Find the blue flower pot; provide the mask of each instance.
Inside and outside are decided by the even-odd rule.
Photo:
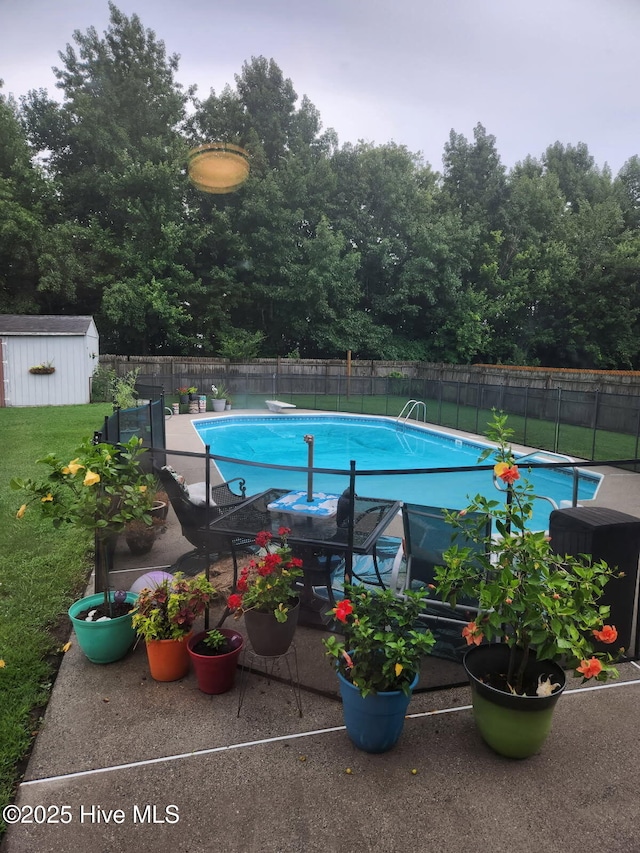
[[[357,748],[370,753],[381,753],[389,750],[396,744],[403,730],[405,716],[412,694],[406,695],[402,690],[395,691],[372,693],[363,698],[357,688],[338,672],[339,685],[343,704],[343,715],[348,736]],[[411,692],[415,687],[419,678],[417,673],[410,686]]]

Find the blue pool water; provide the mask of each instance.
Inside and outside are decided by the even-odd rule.
[[[393,470],[474,466],[486,444],[465,440],[412,424],[397,428],[395,421],[384,418],[347,415],[287,415],[235,416],[194,420],[194,426],[204,445],[208,445],[212,454],[251,462],[304,467],[308,465],[308,447],[303,436],[314,435],[314,468],[338,469],[347,472],[342,475],[314,474],[313,490],[340,493],[348,486],[349,460],[356,460],[358,470]],[[430,506],[462,508],[468,504],[470,496],[481,493],[494,500],[500,496],[488,471],[458,473],[358,476],[355,489],[359,495],[389,498]],[[249,495],[272,487],[307,490],[307,473],[278,470],[217,461],[218,469],[225,480],[239,476],[245,478]],[[534,484],[536,494],[552,498],[559,506],[561,501],[572,501],[573,477],[570,470],[536,469],[526,475]],[[601,479],[600,475],[582,471],[579,480],[578,500],[593,499]],[[552,506],[546,501],[537,501],[533,526],[545,529]],[[531,461],[549,462],[549,457]]]

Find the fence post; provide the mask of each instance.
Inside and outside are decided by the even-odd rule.
[[[558,453],[559,433],[560,423],[561,401],[562,390],[559,386],[557,389],[558,395],[556,410],[555,428],[554,437],[554,452]]]
[[[344,577],[346,583],[351,583],[352,579],[353,545],[355,508],[355,501],[356,461],[351,459],[350,464],[349,487],[349,503],[347,540],[348,546],[345,556],[345,564]]]
[[[211,521],[211,499],[210,466],[211,459],[210,448],[210,444],[205,445],[205,483],[206,511],[205,515],[206,521],[207,528]],[[205,574],[207,581],[210,581],[210,565],[211,561],[209,552],[207,551],[206,559]],[[209,609],[207,606],[204,613],[204,630],[209,631]],[[232,591],[235,592],[235,583]],[[234,566],[235,564],[235,553],[234,555]],[[234,572],[234,582],[236,577]]]
[[[591,460],[594,461],[595,459],[596,445],[597,431],[597,427],[599,415],[599,390],[596,388],[594,402],[593,427],[593,432],[592,447]],[[636,458],[637,456],[637,444],[636,446]]]

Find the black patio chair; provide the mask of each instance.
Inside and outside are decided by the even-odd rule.
[[[442,566],[442,555],[454,542],[462,547],[468,547],[479,553],[484,552],[484,545],[479,545],[465,536],[463,531],[455,531],[445,518],[445,510],[440,507],[429,507],[416,504],[403,504],[402,515],[404,534],[404,549],[406,561],[406,574],[397,595],[401,596],[408,590],[435,584],[435,566]],[[478,615],[478,602],[460,595],[455,607],[435,597],[432,592],[424,604],[424,612],[421,618],[434,628],[446,626],[459,628]],[[481,513],[467,513],[467,520],[476,521],[483,527],[483,537],[491,534],[491,518]],[[397,586],[398,570],[396,566],[392,586],[394,590]]]
[[[158,475],[180,524],[183,536],[194,546],[192,550],[181,556],[171,568],[180,571],[185,563],[207,557],[211,559],[221,553],[231,553],[234,560],[234,586],[237,572],[235,552],[245,550],[249,552],[255,550],[255,538],[236,537],[232,539],[226,536],[210,531],[209,524],[229,510],[241,504],[246,498],[245,481],[241,478],[236,478],[218,485],[211,486],[210,500],[207,502],[203,483],[187,485],[181,476],[167,465],[159,470]]]

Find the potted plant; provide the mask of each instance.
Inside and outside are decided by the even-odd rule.
[[[202,631],[191,636],[187,643],[187,648],[198,682],[199,689],[206,694],[219,694],[229,691],[234,684],[238,660],[244,644],[244,638],[237,630],[221,628],[208,631]]]
[[[150,552],[158,535],[166,530],[166,521],[168,513],[168,497],[165,491],[155,491],[155,499],[153,494],[150,490],[150,507],[148,511],[151,518],[151,525],[143,519],[134,519],[126,523],[124,530],[124,537],[131,553],[135,555],[143,555]]]
[[[483,739],[498,753],[511,757],[526,757],[539,750],[549,731],[554,707],[566,684],[563,664],[585,680],[593,678],[600,681],[617,674],[611,654],[594,652],[594,641],[612,644],[618,638],[615,627],[604,624],[610,608],[599,604],[606,583],[615,574],[604,562],[555,554],[546,532],[527,529],[536,499],[530,483],[521,476],[509,442],[514,432],[506,427],[507,416],[495,412],[486,435],[497,445],[482,452],[480,462],[495,454],[494,478],[497,484],[508,490],[506,502],[475,496],[466,510],[446,515],[454,531],[464,529],[469,540],[483,546],[479,552],[453,544],[443,555],[443,566],[436,568],[436,589],[443,599],[454,605],[459,595],[468,595],[479,603],[479,616],[461,630],[469,647],[463,663],[471,683],[475,719]],[[477,522],[470,522],[467,513],[491,514],[496,535],[481,534]]]
[[[140,556],[149,553],[152,549],[156,539],[157,535],[165,529],[165,522],[160,518],[152,517],[152,524],[148,525],[142,520],[136,519],[129,522],[125,525],[124,535],[126,543],[130,551],[133,555]]]
[[[198,390],[196,386],[190,386],[187,388],[187,392],[189,400],[190,401],[194,401],[198,399]]]
[[[181,386],[176,389],[176,393],[178,394],[179,398],[179,404],[187,404],[189,401],[189,388],[186,386]]]
[[[225,387],[221,385],[219,386],[212,384],[211,388],[212,392],[212,402],[213,410],[219,412],[225,410],[227,397],[229,393]]]
[[[274,656],[285,654],[292,641],[299,615],[299,599],[294,587],[296,579],[302,575],[302,560],[293,557],[287,541],[290,528],[282,527],[277,532],[282,544],[274,548],[272,544],[272,533],[262,530],[256,537],[256,543],[263,552],[242,568],[236,586],[236,591],[228,597],[227,606],[237,619],[244,614],[246,631],[254,651],[257,655]]]
[[[37,365],[35,365],[29,368],[29,373],[36,375],[49,375],[55,373],[55,368],[52,362],[44,362]]]
[[[408,591],[402,599],[391,590],[375,591],[361,586],[345,585],[345,598],[330,612],[343,627],[344,640],[333,635],[323,641],[329,656],[337,671],[347,734],[356,747],[368,752],[377,753],[391,749],[400,737],[408,705],[417,682],[422,657],[429,652],[435,641],[431,631],[418,625],[417,621],[426,591]]]
[[[108,663],[123,657],[135,640],[130,613],[135,596],[124,593],[116,596],[110,588],[110,572],[117,537],[129,521],[138,520],[147,525],[153,524],[150,510],[155,488],[155,478],[141,469],[140,458],[145,451],[139,438],[133,436],[127,443],[118,446],[85,440],[76,451],[76,457],[68,463],[51,454],[38,461],[50,468],[48,476],[43,481],[15,478],[11,481],[11,488],[28,492],[28,499],[17,512],[17,518],[23,517],[30,506],[36,507],[57,527],[66,524],[94,533],[96,589],[103,591],[76,601],[68,610],[81,648],[90,660],[97,663]]]
[[[137,597],[132,619],[134,630],[145,642],[151,674],[156,681],[173,681],[184,677],[189,669],[189,657],[187,649],[187,642],[196,620],[203,614],[215,592],[211,584],[203,574],[187,579],[182,572],[176,572],[172,579],[165,579],[153,588],[142,588]]]

